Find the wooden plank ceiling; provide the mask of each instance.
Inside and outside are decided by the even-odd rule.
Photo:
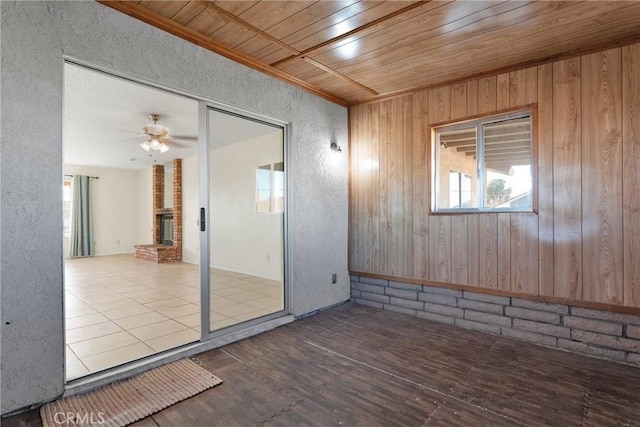
[[[299,86],[342,105],[354,104],[400,93],[535,64],[611,46],[640,40],[640,1],[365,1],[349,0],[327,1],[210,1],[203,0],[177,1],[124,1],[98,0],[104,4],[246,65]]]

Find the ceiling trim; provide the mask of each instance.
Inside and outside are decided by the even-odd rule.
[[[335,76],[368,92],[375,96],[379,95],[378,92],[352,79],[313,59],[309,57],[303,56],[301,59]]]
[[[230,20],[242,26],[258,35],[263,37],[272,43],[273,43],[297,56],[300,52],[286,43],[272,36],[266,32],[256,27],[244,20],[211,2],[206,0],[198,0],[198,2],[202,4]]]
[[[427,1],[418,1],[408,6],[363,25],[343,34],[321,43],[306,49],[296,55],[293,55],[270,64],[271,66],[276,67],[303,56],[307,56],[308,54],[326,46],[330,45],[350,37],[367,29],[397,16],[429,3],[431,0]]]
[[[206,0],[198,0],[199,2],[215,12],[238,24],[259,36],[263,37],[268,41],[294,54],[293,58],[299,58],[324,71],[348,83],[358,87],[374,95],[379,95],[379,93],[372,89],[344,75],[321,63],[306,56],[302,56],[299,51],[286,43],[274,37],[239,17],[218,6],[210,1]]]
[[[212,40],[198,32],[182,26],[166,18],[139,6],[135,2],[114,0],[97,0],[97,2],[132,17],[137,19],[211,51],[226,57],[234,61],[306,90],[329,101],[342,106],[348,106],[349,102],[287,73],[255,59],[247,55],[233,50]]]

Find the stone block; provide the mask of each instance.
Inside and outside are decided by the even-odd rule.
[[[386,289],[385,287],[385,294],[388,295],[400,298],[402,298],[410,300],[417,300],[417,296],[418,292],[417,290],[406,290],[387,287]]]
[[[636,353],[640,353],[640,340],[629,339],[596,333],[578,330],[572,330],[571,335],[572,340],[582,342],[588,344],[592,344],[613,349],[627,351]]]
[[[504,306],[479,301],[464,299],[458,299],[458,306],[462,308],[491,313],[496,314],[503,315],[504,311]]]
[[[579,307],[571,307],[571,314],[575,316],[587,317],[591,318],[604,320],[614,322],[624,323],[634,325],[640,325],[640,316],[633,315],[629,314],[617,313],[601,310],[588,309]]]
[[[412,309],[419,310],[423,310],[424,304],[423,302],[419,301],[409,300],[400,298],[392,297],[391,296],[389,303],[389,304]]]
[[[511,317],[538,321],[555,324],[560,324],[560,315],[553,313],[522,308],[516,307],[505,307],[505,314]]]
[[[511,306],[518,307],[527,308],[540,311],[546,311],[553,312],[559,314],[567,314],[569,309],[568,305],[558,304],[551,304],[547,303],[528,300],[517,298],[511,298]]]
[[[463,316],[463,310],[458,308],[444,305],[433,304],[425,302],[423,310],[427,312],[453,317],[462,318]]]
[[[498,296],[487,294],[464,291],[462,296],[466,299],[469,299],[491,303],[495,304],[506,305],[510,305],[510,298],[506,297]]]
[[[569,339],[570,337],[570,332],[569,328],[550,324],[532,321],[521,319],[513,319],[513,327],[519,329],[537,333],[547,335]]]
[[[389,296],[372,293],[366,292],[361,292],[360,298],[368,300],[383,303],[389,303],[390,299],[390,297]]]
[[[621,336],[622,334],[622,325],[618,323],[612,323],[600,320],[586,318],[575,316],[564,316],[564,325],[572,329],[577,329],[584,330],[612,335]]]
[[[457,306],[457,300],[455,297],[447,295],[439,294],[425,293],[423,292],[418,295],[419,300],[430,303],[437,304],[453,306]]]
[[[625,361],[625,353],[622,351],[617,351],[589,345],[584,343],[563,339],[558,339],[558,347],[573,352],[588,355],[599,358],[618,361]]]

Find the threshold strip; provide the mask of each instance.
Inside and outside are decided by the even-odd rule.
[[[488,408],[471,403],[453,396],[452,395],[403,377],[391,372],[358,360],[309,341],[303,341],[307,344],[329,353],[340,357],[373,370],[413,385],[419,388],[427,390],[456,401],[503,418],[522,426],[527,426],[527,424],[503,414],[494,411]]]

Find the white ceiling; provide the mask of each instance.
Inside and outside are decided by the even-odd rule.
[[[141,169],[155,163],[166,164],[177,158],[184,158],[198,153],[198,102],[193,99],[71,64],[65,64],[64,123],[64,164],[93,166],[124,169]],[[211,113],[211,141],[213,149],[254,138],[277,130],[270,126],[216,111]],[[151,121],[148,116],[152,113],[161,114],[159,123],[171,129],[169,135],[174,137],[177,144],[169,144],[170,150],[163,154],[158,151],[145,152],[139,145],[146,139],[142,134],[142,128]],[[190,137],[184,140],[177,138],[179,136]]]

